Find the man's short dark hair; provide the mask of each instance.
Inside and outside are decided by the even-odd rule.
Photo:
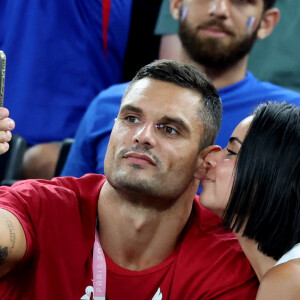
[[[171,60],[157,60],[141,68],[131,82],[126,91],[123,97],[124,98],[136,82],[147,77],[162,81],[168,82],[184,88],[190,89],[199,94],[199,108],[198,113],[200,117],[200,121],[203,127],[203,131],[199,147],[199,151],[208,146],[214,143],[221,125],[222,115],[222,104],[216,89],[208,77],[196,67],[191,65]]]
[[[258,242],[258,249],[267,255],[277,260],[295,245],[300,242],[300,109],[286,103],[267,103],[259,106],[254,112],[254,117],[247,135],[239,152],[232,192],[224,217],[224,222],[227,227],[237,231],[243,230],[243,235]]]
[[[266,10],[270,8],[275,4],[276,0],[264,0],[264,9]]]

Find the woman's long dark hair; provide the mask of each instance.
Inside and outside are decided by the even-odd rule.
[[[233,187],[228,205],[224,215],[224,225],[237,232],[243,229],[243,236],[257,241],[259,250],[277,260],[297,243],[300,242],[300,109],[286,103],[269,103],[259,105],[253,114],[254,117],[251,126],[240,150],[238,157]]]

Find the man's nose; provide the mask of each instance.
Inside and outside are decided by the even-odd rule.
[[[137,130],[134,136],[133,137],[133,143],[137,143],[149,145],[150,148],[153,148],[156,144],[156,139],[155,132],[156,128],[154,124],[152,123],[143,123],[141,127],[137,128]]]
[[[230,4],[230,0],[211,0],[211,2],[209,10],[209,14],[216,17],[221,18],[228,18],[229,14]]]

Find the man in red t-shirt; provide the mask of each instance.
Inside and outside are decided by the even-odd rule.
[[[203,73],[195,67],[171,61],[157,61],[141,69],[129,86],[123,98],[118,116],[115,121],[105,159],[105,176],[90,174],[79,179],[68,177],[54,179],[50,181],[34,180],[21,182],[11,187],[1,187],[0,195],[0,299],[104,299],[105,294],[108,299],[225,299],[256,299],[257,280],[234,235],[224,230],[218,217],[201,207],[195,194],[204,172],[201,166],[204,155],[219,148],[212,145],[220,128],[222,107],[217,91]],[[102,260],[100,244],[104,252],[106,267]]]

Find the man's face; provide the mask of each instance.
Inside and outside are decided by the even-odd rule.
[[[200,95],[193,91],[170,83],[148,78],[145,78],[136,82],[131,88],[122,101],[119,113],[112,131],[105,159],[105,174],[109,183],[119,191],[139,193],[141,198],[154,198],[174,200],[187,190],[194,179],[194,175],[197,165],[199,156],[198,152],[202,129],[197,111],[199,110]]]
[[[181,15],[179,24],[179,33],[181,41],[187,53],[195,62],[212,69],[219,70],[225,70],[235,64],[247,54],[249,53],[256,38],[263,12],[263,0],[187,0],[182,2],[181,9]]]

